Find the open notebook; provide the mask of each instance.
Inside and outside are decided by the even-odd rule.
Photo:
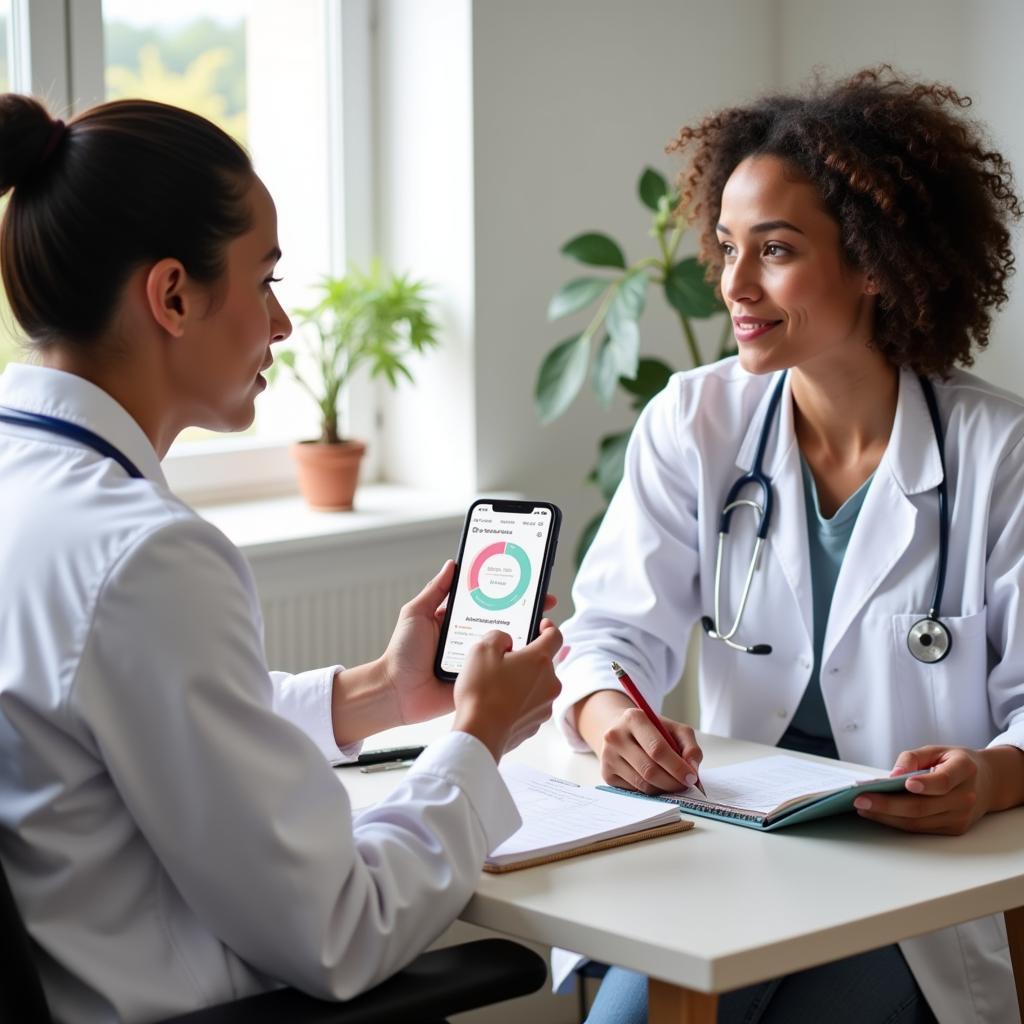
[[[678,809],[660,802],[640,802],[618,793],[557,778],[519,763],[509,762],[501,765],[500,770],[523,820],[521,828],[491,853],[484,866],[485,871],[500,873],[685,830],[694,824],[681,818]]]
[[[706,799],[695,789],[649,797],[631,792],[632,796],[662,802],[670,802],[690,813],[714,818],[756,829],[768,831],[805,821],[851,810],[855,799],[862,793],[902,790],[906,779],[916,772],[894,777],[865,778],[849,768],[785,755],[774,755],[701,771],[701,781],[707,793]],[[603,787],[612,792],[626,794],[625,790]]]

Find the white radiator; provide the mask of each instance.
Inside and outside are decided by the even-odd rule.
[[[352,665],[372,660],[384,651],[403,603],[412,598],[437,573],[446,558],[454,557],[459,528],[457,524],[422,524],[397,536],[389,530],[378,535],[319,538],[303,545],[286,545],[279,551],[258,550],[246,553],[256,579],[265,621],[265,639],[268,664],[273,669],[296,671],[337,663]]]

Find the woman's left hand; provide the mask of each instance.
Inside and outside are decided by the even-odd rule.
[[[424,721],[454,710],[452,683],[440,681],[434,674],[434,663],[445,611],[445,602],[451,587],[455,563],[449,559],[434,579],[429,582],[417,596],[403,606],[390,641],[382,659],[386,681],[394,691],[402,724]],[[547,594],[544,606],[546,612],[555,606],[556,598]]]
[[[986,752],[961,747],[928,746],[900,753],[891,775],[926,769],[927,773],[907,780],[904,792],[863,794],[853,804],[861,816],[904,831],[954,835],[963,834],[990,809],[990,775],[985,759]]]

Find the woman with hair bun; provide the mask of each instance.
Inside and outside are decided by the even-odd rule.
[[[989,340],[992,312],[1005,303],[1013,262],[1009,229],[1022,212],[1007,162],[963,113],[970,101],[945,85],[918,83],[882,66],[837,82],[724,110],[682,130],[670,148],[691,155],[681,179],[681,210],[700,231],[702,254],[732,318],[739,356],[674,376],[638,420],[626,454],[624,477],[577,578],[556,716],[575,749],[596,751],[607,782],[653,795],[696,784],[702,754],[692,727],[663,718],[683,752],[677,755],[618,687],[607,665],[619,661],[656,708],[680,678],[690,631],[701,622],[700,726],[704,731],[889,769],[928,769],[898,792],[858,798],[860,816],[911,833],[961,834],[988,814],[1024,804],[1024,402],[962,370]],[[718,1022],[870,1024],[1008,1024],[1018,1018],[1004,923],[1001,917],[976,921],[721,996]],[[592,1024],[646,1020],[646,978],[614,967],[607,973],[590,1016]]]
[[[561,636],[548,620],[536,642],[512,653],[510,637],[495,631],[475,647],[454,687],[433,678],[439,608],[451,585],[452,562],[403,607],[389,647],[374,663],[287,675],[265,667],[259,602],[246,561],[226,538],[168,491],[159,462],[187,426],[236,431],[250,425],[274,345],[291,327],[272,290],[279,251],[274,204],[242,148],[207,120],[173,107],[142,101],[109,102],[64,124],[27,96],[0,95],[0,194],[11,193],[0,234],[3,283],[36,359],[32,365],[9,365],[0,378],[0,652],[0,857],[28,929],[53,1017],[60,1022],[138,1022],[161,1019],[286,983],[326,999],[346,999],[374,985],[412,960],[454,919],[474,889],[485,856],[520,824],[495,762],[547,718],[558,687],[552,664]],[[364,736],[455,710],[453,730],[423,753],[392,797],[355,817],[329,763],[354,759]]]

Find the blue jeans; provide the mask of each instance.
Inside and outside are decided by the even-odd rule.
[[[893,945],[720,995],[717,1024],[840,1024],[936,1024],[936,1020],[915,981],[897,945]],[[615,966],[604,977],[586,1024],[645,1024],[647,1017],[647,977]]]

